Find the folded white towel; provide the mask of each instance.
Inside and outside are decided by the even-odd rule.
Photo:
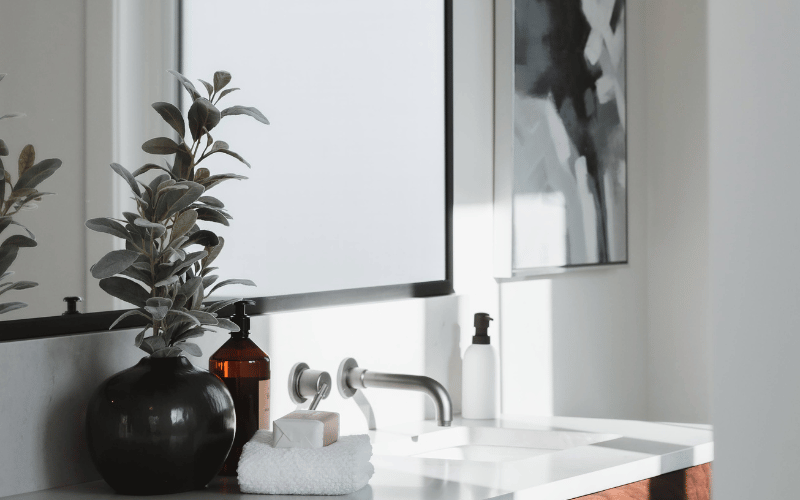
[[[272,448],[272,432],[261,430],[244,446],[237,470],[241,492],[263,494],[342,495],[352,493],[367,485],[374,472],[374,468],[370,461],[372,448],[367,435],[340,436],[338,441],[328,446],[316,449],[294,448]]]

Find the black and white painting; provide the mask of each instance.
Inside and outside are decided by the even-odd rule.
[[[513,217],[512,265],[514,270],[627,262],[625,30],[625,0],[515,0],[514,7],[513,181],[512,209]]]

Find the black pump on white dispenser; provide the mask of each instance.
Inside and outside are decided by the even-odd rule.
[[[474,314],[474,326],[476,330],[472,340],[472,344],[490,344],[490,338],[488,335],[488,329],[493,318],[490,317],[488,313],[479,312]]]
[[[462,417],[470,419],[493,419],[497,417],[497,390],[496,383],[497,379],[496,370],[497,364],[494,349],[490,344],[490,339],[488,331],[492,319],[488,313],[480,312],[474,315],[475,334],[472,338],[472,344],[465,351],[462,368]]]

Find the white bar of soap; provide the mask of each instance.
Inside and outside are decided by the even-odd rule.
[[[339,413],[329,412],[302,410],[297,410],[273,422],[273,448],[321,448],[337,441],[339,436]]]

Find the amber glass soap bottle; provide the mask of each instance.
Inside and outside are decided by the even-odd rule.
[[[249,338],[250,318],[246,315],[245,306],[253,301],[240,301],[235,303],[235,313],[231,318],[241,329],[237,332],[231,332],[231,338],[220,347],[209,359],[209,370],[216,375],[225,383],[233,398],[236,416],[236,427],[235,438],[230,452],[219,474],[229,476],[236,475],[236,469],[243,447],[259,429],[267,430],[270,426],[270,357]]]

